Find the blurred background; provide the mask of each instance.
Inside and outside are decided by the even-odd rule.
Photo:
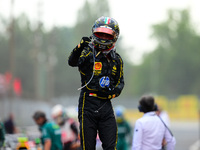
[[[78,101],[80,82],[80,76],[78,70],[69,66],[67,60],[69,55],[72,50],[79,42],[82,36],[90,36],[92,26],[97,18],[101,16],[109,16],[114,18],[118,21],[120,29],[120,37],[117,43],[117,51],[122,57],[124,61],[124,69],[125,87],[120,97],[113,100],[113,105],[123,105],[126,109],[125,115],[130,124],[134,127],[135,120],[142,116],[137,109],[139,98],[145,94],[150,94],[154,95],[159,106],[168,113],[170,120],[170,127],[177,140],[176,150],[200,150],[197,147],[200,138],[200,60],[198,54],[200,54],[200,1],[196,0],[168,1],[153,0],[149,1],[145,0],[135,1],[125,0],[121,1],[113,0],[75,0],[71,1],[59,0],[28,0],[0,0],[0,116],[1,120],[6,119],[13,112],[15,121],[17,127],[22,128],[35,125],[31,117],[34,112],[39,109],[43,110],[50,116],[51,108],[56,104],[61,104],[67,107],[78,105]]]

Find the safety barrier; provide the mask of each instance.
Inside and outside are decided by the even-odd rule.
[[[155,97],[156,102],[158,105],[160,107],[165,111],[167,112],[170,118],[170,120],[175,121],[197,121],[199,120],[200,106],[200,102],[197,96],[193,95],[186,95],[184,96],[179,96],[178,98],[174,99],[167,99],[167,98],[163,96],[159,96]],[[135,109],[127,109],[125,116],[128,120],[134,121],[139,118],[144,114],[137,111],[139,110]]]

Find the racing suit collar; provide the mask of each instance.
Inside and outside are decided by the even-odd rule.
[[[110,51],[107,55],[109,55],[112,60],[116,60],[115,48],[114,50],[114,48],[111,50]],[[100,60],[100,58],[105,57],[103,53],[101,51],[99,55],[96,55],[100,52],[99,51],[98,49],[95,49],[95,55],[97,59],[97,56]]]

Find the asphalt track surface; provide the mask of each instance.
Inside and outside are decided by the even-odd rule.
[[[199,139],[200,141],[200,122],[171,122],[171,129],[176,139],[176,146],[175,150],[200,150],[200,147],[196,149],[191,149],[192,145],[194,145]]]

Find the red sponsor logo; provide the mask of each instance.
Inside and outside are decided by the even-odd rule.
[[[100,62],[95,62],[95,70],[101,70],[102,68],[102,63]]]

